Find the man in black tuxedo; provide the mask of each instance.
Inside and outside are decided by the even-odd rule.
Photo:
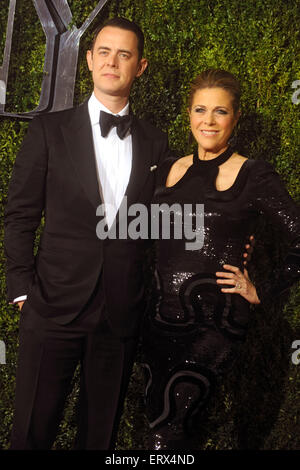
[[[92,47],[87,53],[87,60],[94,84],[94,91],[90,99],[78,107],[37,117],[32,121],[17,157],[10,185],[5,217],[5,246],[7,261],[8,301],[18,303],[21,310],[19,356],[16,384],[15,411],[11,445],[11,449],[50,449],[55,439],[65,402],[76,367],[81,362],[80,411],[76,449],[108,449],[113,447],[120,413],[132,367],[141,317],[145,309],[143,273],[143,264],[147,240],[115,239],[99,239],[96,234],[97,223],[96,208],[103,203],[107,204],[106,221],[109,230],[116,223],[118,211],[125,195],[129,206],[134,203],[150,204],[155,184],[155,168],[168,153],[167,137],[147,122],[140,120],[129,112],[129,94],[134,79],[142,75],[148,63],[143,57],[143,32],[133,23],[121,18],[112,20],[96,32]],[[33,254],[36,231],[44,214],[45,221],[37,253]],[[111,123],[109,114],[122,116]]]

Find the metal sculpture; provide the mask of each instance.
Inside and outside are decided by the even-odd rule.
[[[34,5],[46,37],[46,46],[44,62],[43,77],[39,102],[38,106],[34,109],[30,111],[22,113],[10,113],[5,111],[6,93],[14,22],[15,14],[16,0],[10,0],[8,16],[6,38],[3,63],[0,67],[0,115],[10,117],[25,119],[30,119],[39,113],[59,111],[73,106],[74,91],[78,58],[80,39],[91,23],[109,0],[100,0],[83,24],[78,29],[72,22],[73,16],[67,0],[33,0]]]

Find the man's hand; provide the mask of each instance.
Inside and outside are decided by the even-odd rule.
[[[253,253],[253,249],[255,244],[255,239],[253,235],[252,234],[249,238],[249,242],[251,243],[245,245],[246,252],[243,255],[244,260],[243,263],[245,267],[246,267],[248,263],[251,259],[251,254]]]

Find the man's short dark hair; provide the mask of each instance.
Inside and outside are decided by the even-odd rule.
[[[143,57],[144,45],[144,35],[142,31],[139,26],[135,23],[125,18],[121,17],[115,17],[100,25],[95,29],[91,46],[91,50],[93,50],[96,39],[101,30],[105,27],[109,26],[131,31],[136,35],[138,44],[138,53],[139,61]]]

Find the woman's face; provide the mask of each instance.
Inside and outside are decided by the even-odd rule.
[[[237,122],[239,117],[239,112],[235,114],[232,103],[233,101],[232,95],[226,90],[218,87],[206,88],[197,90],[194,94],[192,105],[189,111],[191,130],[198,144],[203,150],[216,153],[228,145],[228,141]]]

